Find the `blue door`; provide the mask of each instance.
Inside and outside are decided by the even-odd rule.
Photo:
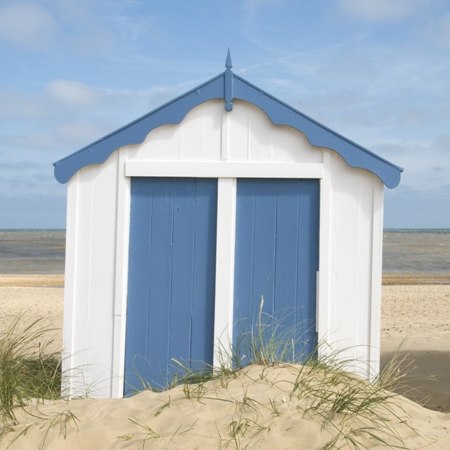
[[[133,178],[131,182],[131,213],[125,363],[125,395],[130,394],[147,384],[155,388],[165,388],[179,370],[175,360],[191,368],[196,368],[196,362],[213,363],[214,302],[217,194],[217,180],[186,178]]]
[[[267,341],[272,337],[285,343],[283,359],[301,361],[314,352],[317,342],[315,326],[316,318],[316,274],[319,262],[318,252],[319,246],[319,180],[239,179],[237,188],[234,311],[233,343],[244,363],[248,360],[250,340],[257,343],[260,337]]]

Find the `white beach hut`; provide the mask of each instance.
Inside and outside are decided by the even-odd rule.
[[[358,359],[361,372],[371,378],[379,370],[383,187],[393,188],[400,182],[400,168],[324,126],[234,74],[228,54],[225,72],[101,139],[55,163],[55,177],[68,186],[66,268],[64,318],[65,369],[77,369],[67,385],[72,395],[80,395],[88,385],[94,397],[119,397],[131,393],[142,380],[160,387],[175,373],[174,360],[195,368],[199,362],[218,364],[217,345],[237,344],[238,332],[251,333],[259,323],[259,309],[281,323],[281,329],[294,330],[293,355],[301,359],[313,351],[318,342],[327,342],[320,352],[346,347],[345,356]]]

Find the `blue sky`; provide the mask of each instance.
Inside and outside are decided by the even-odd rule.
[[[193,0],[189,1],[147,0],[42,0],[36,1],[2,0],[0,6],[0,228],[64,228],[66,187],[54,180],[52,163],[223,71],[227,47],[231,49],[235,72],[308,115],[405,169],[400,187],[385,191],[385,226],[393,228],[450,227],[450,2],[446,0]]]

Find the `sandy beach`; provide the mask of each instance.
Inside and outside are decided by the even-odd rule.
[[[413,284],[409,285],[383,285],[382,320],[382,362],[390,358],[397,347],[401,346],[400,357],[406,358],[403,367],[409,366],[410,373],[407,377],[408,384],[412,389],[407,394],[411,399],[424,402],[429,408],[450,412],[450,285],[424,285]]]
[[[211,381],[199,387],[197,393],[187,396],[183,385],[164,393],[145,392],[124,400],[93,400],[51,401],[39,406],[40,420],[26,414],[19,417],[20,424],[13,433],[8,433],[0,439],[0,448],[5,448],[17,434],[29,426],[25,435],[18,438],[12,445],[12,449],[39,448],[42,442],[45,449],[182,448],[248,448],[307,449],[322,448],[333,436],[333,426],[324,426],[316,416],[305,413],[288,392],[298,369],[289,366],[266,369],[256,366],[243,371],[225,387]],[[382,363],[390,357],[401,343],[401,356],[406,356],[411,363],[412,371],[407,380],[412,389],[404,394],[417,401],[428,397],[426,409],[403,397],[397,397],[389,417],[391,427],[403,441],[405,448],[450,449],[450,284],[443,284],[441,279],[432,284],[405,277],[398,276],[384,280],[382,314]],[[2,330],[17,314],[25,312],[28,317],[45,317],[48,323],[60,330],[55,333],[55,347],[60,346],[63,308],[63,277],[42,275],[1,275],[0,280],[0,326]],[[370,448],[387,448],[362,433],[359,437]],[[358,425],[354,420],[342,425],[355,428],[364,427],[364,420]],[[388,441],[395,445],[395,436],[386,436]],[[348,442],[342,441],[343,448],[350,448]],[[245,406],[245,398],[252,400]]]

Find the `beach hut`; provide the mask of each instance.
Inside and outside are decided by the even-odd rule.
[[[243,337],[258,334],[264,322],[264,332],[289,330],[293,357],[302,359],[315,350],[317,342],[327,343],[318,349],[322,354],[343,348],[343,356],[358,359],[358,371],[371,378],[379,371],[382,236],[384,187],[392,188],[398,185],[402,169],[321,124],[233,73],[229,53],[223,73],[54,164],[56,180],[67,185],[67,231],[64,321],[64,368],[71,371],[65,386],[73,396],[88,392],[95,397],[122,397],[146,382],[155,387],[164,385],[182,365],[195,368],[202,362],[212,365],[223,363],[218,348],[227,349]]]

